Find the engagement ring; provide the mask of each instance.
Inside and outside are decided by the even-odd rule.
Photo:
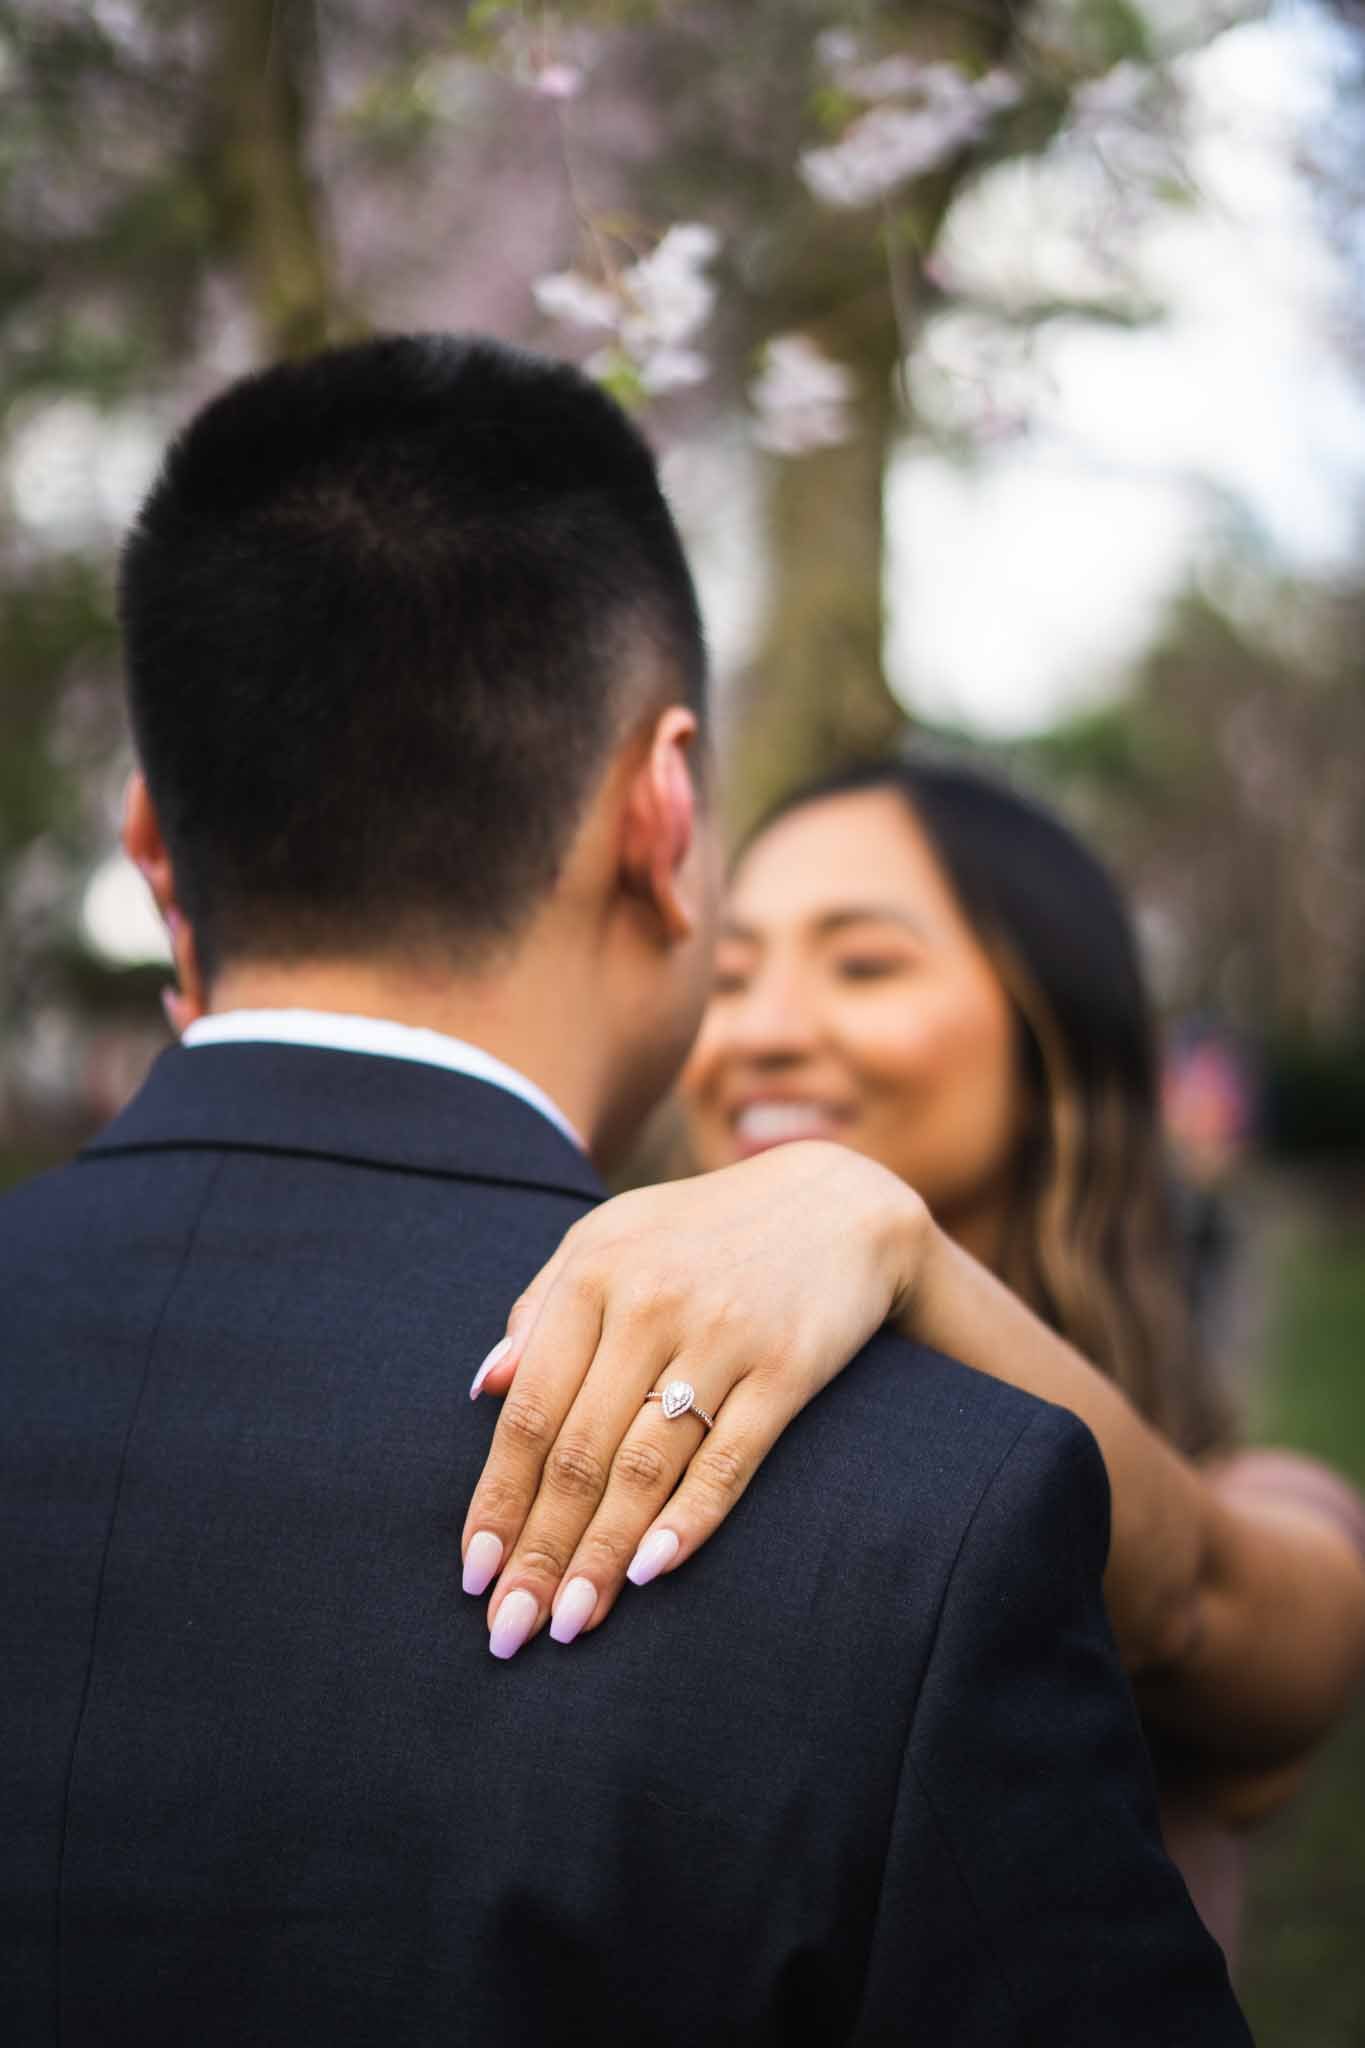
[[[667,1383],[662,1390],[651,1390],[645,1397],[646,1401],[661,1401],[665,1417],[675,1419],[690,1412],[702,1421],[708,1431],[714,1427],[714,1418],[696,1405],[693,1385],[684,1380],[678,1379]]]

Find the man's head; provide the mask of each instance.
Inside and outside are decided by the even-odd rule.
[[[706,917],[653,897],[688,860],[696,788],[686,750],[703,717],[706,657],[691,579],[645,442],[615,404],[577,372],[483,339],[388,337],[242,380],[200,413],[174,445],[125,550],[121,589],[133,729],[147,790],[134,803],[133,848],[190,927],[207,987],[245,968],[356,961],[485,981],[511,963],[561,898],[587,940],[594,914],[583,892],[623,890],[640,944],[655,953],[660,999],[690,998],[701,974],[672,956],[698,953]]]

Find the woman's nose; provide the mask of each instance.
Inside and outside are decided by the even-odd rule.
[[[796,976],[774,971],[755,976],[731,1011],[732,1048],[751,1059],[770,1064],[799,1059],[812,1048],[816,1038],[815,1021]]]

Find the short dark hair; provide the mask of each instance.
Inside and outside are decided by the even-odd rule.
[[[385,336],[248,376],[209,404],[175,441],[123,552],[121,602],[134,736],[207,974],[227,956],[308,956],[429,940],[468,956],[515,932],[552,883],[583,807],[626,720],[672,700],[703,710],[706,656],[693,586],[647,443],[616,403],[576,370],[478,336]]]

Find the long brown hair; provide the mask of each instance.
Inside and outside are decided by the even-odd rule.
[[[1119,891],[1099,860],[1047,809],[975,769],[925,758],[903,756],[842,771],[796,791],[762,822],[748,843],[791,810],[835,796],[883,789],[898,796],[928,836],[966,914],[1001,978],[1016,1017],[1018,1055],[1032,1111],[1014,1163],[1012,1198],[998,1264],[999,1274],[1037,1313],[1123,1388],[1138,1410],[1171,1440],[1194,1455],[1228,1442],[1233,1434],[1230,1411],[1197,1337],[1184,1283],[1160,1119],[1157,1040],[1132,925]]]

